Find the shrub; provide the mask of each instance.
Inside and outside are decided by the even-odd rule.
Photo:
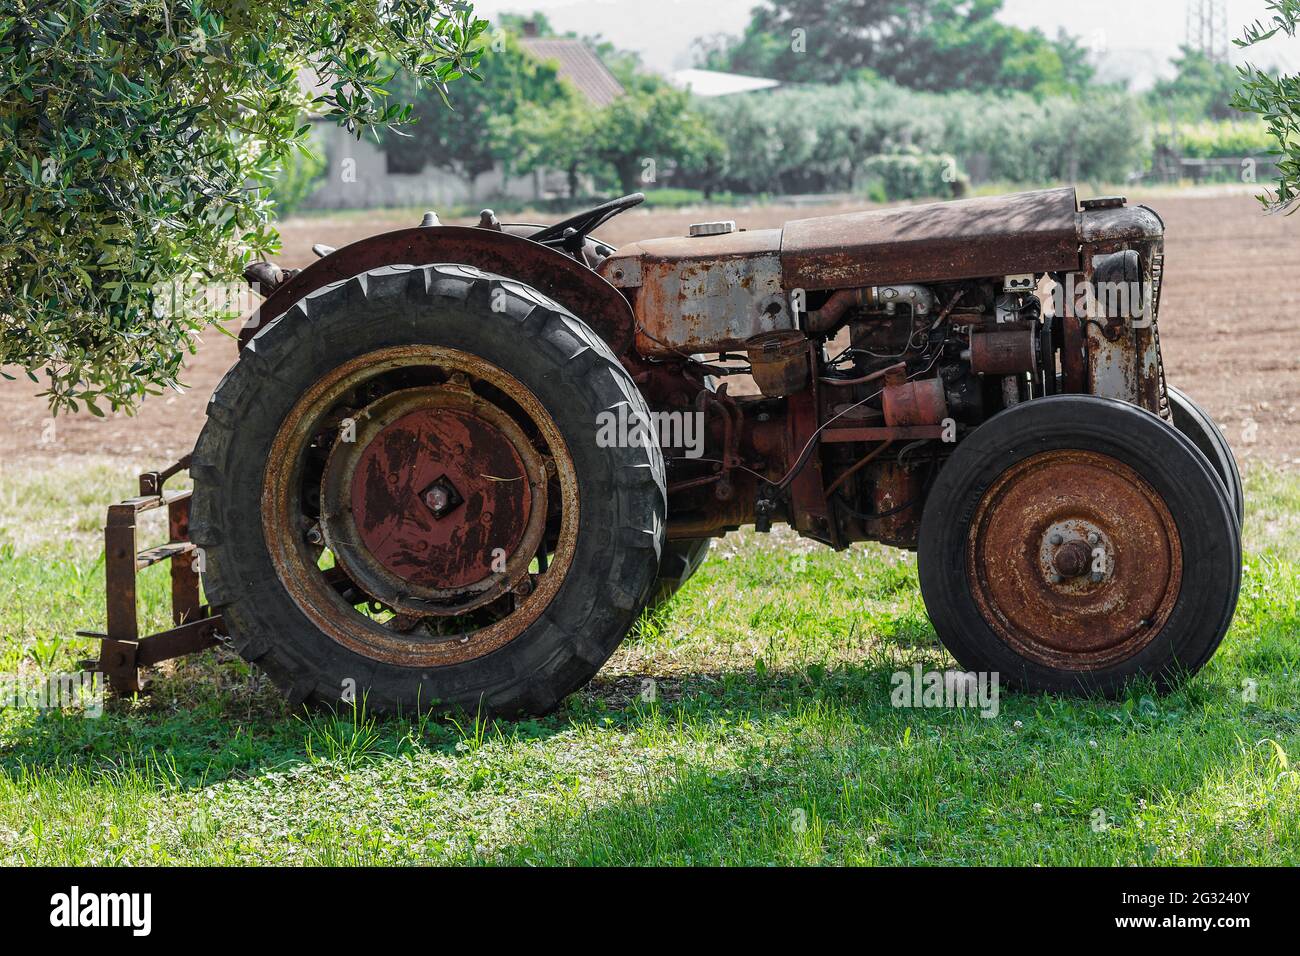
[[[1121,93],[1095,93],[1085,98],[961,93],[941,94],[911,91],[883,82],[857,82],[827,86],[795,87],[705,102],[704,107],[727,146],[728,160],[719,178],[725,187],[740,193],[845,190],[857,189],[871,157],[914,153],[955,157],[963,169],[978,159],[987,179],[1039,184],[1062,179],[1122,181],[1146,165],[1150,147],[1150,124],[1131,97]]]
[[[950,156],[913,152],[909,153],[878,155],[867,160],[863,168],[869,178],[880,183],[884,199],[899,200],[932,197],[960,196],[964,194],[968,184],[958,171],[955,159]]]
[[[1179,126],[1175,136],[1166,132],[1158,135],[1157,144],[1175,147],[1184,156],[1192,158],[1212,158],[1259,157],[1267,155],[1273,144],[1263,123],[1258,121],[1207,121],[1196,124]]]

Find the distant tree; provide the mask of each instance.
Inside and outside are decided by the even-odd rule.
[[[512,117],[493,118],[494,135],[511,143],[512,153],[507,163],[513,172],[526,173],[548,169],[562,170],[566,175],[569,198],[576,198],[580,192],[582,175],[601,172],[593,167],[594,160],[589,143],[594,127],[596,112],[576,94],[562,101],[543,105],[523,103]]]
[[[701,66],[795,82],[831,83],[866,76],[879,76],[916,90],[1013,90],[1055,94],[1084,86],[1093,75],[1081,45],[1064,33],[1054,42],[1037,30],[1025,30],[996,20],[1004,0],[763,0],[740,38],[713,38],[696,47]]]
[[[532,105],[520,109],[510,132],[515,149],[511,168],[524,172],[547,168],[564,170],[568,176],[570,196],[576,195],[582,176],[591,176],[599,187],[616,186],[626,193],[647,189],[675,167],[695,172],[705,179],[718,168],[726,149],[704,114],[695,106],[689,93],[672,88],[654,76],[635,76],[625,94],[603,108],[595,109],[573,100],[551,107]]]
[[[1090,53],[1079,38],[1060,28],[1052,44],[1060,60],[1063,72],[1064,90],[1059,92],[1076,92],[1092,86],[1095,80],[1096,72],[1092,62]]]
[[[1292,213],[1300,206],[1300,75],[1269,72],[1251,65],[1240,67],[1243,84],[1231,103],[1236,109],[1261,115],[1266,122],[1276,146],[1274,151],[1278,157],[1279,178],[1276,190],[1266,192],[1259,198],[1267,207]],[[1273,13],[1266,23],[1257,20],[1246,28],[1242,37],[1233,41],[1241,48],[1251,47],[1280,33],[1294,40],[1300,25],[1300,0],[1270,0],[1268,7]]]
[[[590,147],[593,157],[611,167],[624,193],[641,190],[652,184],[674,164],[690,169],[706,169],[717,162],[724,150],[723,143],[705,117],[694,105],[690,94],[649,77],[641,77],[632,89],[598,112],[593,119]]]
[[[512,33],[499,29],[482,35],[478,42],[480,80],[459,83],[447,92],[448,110],[438,92],[421,88],[417,76],[399,69],[392,83],[393,94],[413,104],[411,125],[384,133],[381,144],[393,172],[419,172],[426,163],[472,179],[492,169],[498,159],[510,159],[514,149],[511,120],[522,106],[529,104],[544,108],[557,106],[576,94],[559,77],[556,68],[527,54]]]
[[[1149,93],[1150,102],[1160,108],[1194,118],[1230,119],[1241,115],[1230,103],[1240,81],[1237,70],[1228,63],[1215,61],[1199,50],[1183,46],[1180,55],[1172,61],[1176,71],[1174,78],[1158,81]]]

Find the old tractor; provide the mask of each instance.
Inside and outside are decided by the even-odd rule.
[[[802,219],[771,230],[714,221],[616,249],[594,236],[600,225],[644,199],[633,194],[548,226],[502,223],[488,210],[475,227],[425,222],[329,250],[297,273],[259,262],[248,271],[266,296],[239,335],[240,356],[211,397],[205,426],[190,457],[141,479],[140,496],[111,508],[107,531],[108,625],[97,665],[120,692],[139,690],[139,667],[223,641],[270,676],[295,705],[363,698],[376,711],[433,707],[509,715],[545,713],[598,672],[646,606],[665,600],[701,563],[711,539],[747,524],[765,532],[778,522],[837,550],[865,540],[916,550],[923,598],[938,636],[962,667],[1032,691],[1116,695],[1135,677],[1165,688],[1199,669],[1215,651],[1233,616],[1240,580],[1241,483],[1228,445],[1208,415],[1165,380],[1158,330],[1164,226],[1156,212],[1114,196],[1078,202],[1073,187]],[[135,576],[140,567],[171,560],[175,627],[143,638],[136,624]],[[137,515],[168,507],[170,541],[138,552]],[[166,478],[187,467],[194,491],[166,491]]]

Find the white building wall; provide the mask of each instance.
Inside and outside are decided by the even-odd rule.
[[[385,155],[374,142],[366,139],[359,140],[334,123],[314,123],[311,135],[315,148],[322,151],[328,161],[325,180],[304,204],[307,209],[340,209],[426,206],[433,208],[480,203],[502,196],[524,201],[535,201],[555,194],[563,188],[563,177],[547,171],[519,176],[506,176],[502,164],[472,180],[430,165],[418,174],[388,173]]]

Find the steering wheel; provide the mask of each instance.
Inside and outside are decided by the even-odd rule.
[[[530,236],[533,241],[552,246],[559,246],[571,252],[581,249],[587,235],[615,216],[644,202],[645,194],[637,192],[609,201],[569,217]]]

